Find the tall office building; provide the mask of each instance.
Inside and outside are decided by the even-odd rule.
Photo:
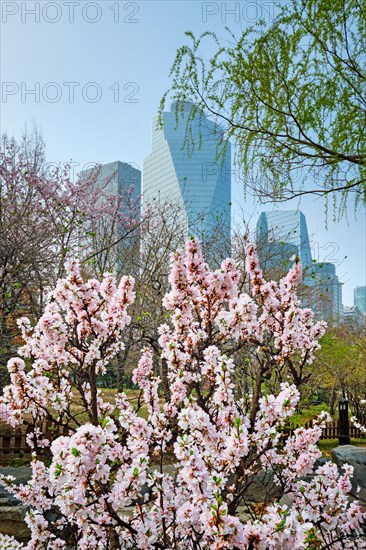
[[[218,254],[222,259],[230,254],[231,230],[231,145],[227,141],[220,157],[217,161],[217,145],[223,129],[203,115],[197,114],[191,118],[193,104],[188,102],[183,104],[183,113],[179,112],[178,119],[176,112],[177,103],[173,102],[170,112],[163,112],[163,128],[157,126],[157,116],[152,121],[152,151],[143,164],[143,183],[142,187],[143,205],[149,205],[158,200],[160,204],[169,203],[180,209],[180,218],[186,238],[194,234],[203,241],[221,242]],[[186,143],[187,121],[190,121],[189,136],[195,145],[192,150],[188,150]]]
[[[269,276],[278,279],[292,266],[291,256],[297,255],[300,259],[304,271],[303,278],[303,283],[299,289],[299,296],[304,307],[310,307],[314,312],[316,318],[331,320],[337,322],[342,319],[343,314],[342,295],[342,286],[337,276],[334,264],[326,262],[318,263],[312,261],[310,244],[305,216],[299,211],[277,211],[273,212],[262,212],[257,223],[257,243],[261,265],[267,272]]]
[[[300,258],[303,268],[308,268],[312,262],[310,245],[306,221],[305,217],[301,211],[278,211],[262,212],[259,217],[257,224],[257,240],[260,256],[262,255],[261,250],[263,249],[265,256],[263,260],[267,268],[274,268],[278,263],[279,255],[281,260],[288,261],[292,255],[297,254]]]
[[[344,318],[343,320],[345,325],[349,326],[350,328],[357,329],[365,325],[365,316],[360,310],[357,305],[352,306],[344,306]]]
[[[99,185],[108,193],[115,195],[117,194],[123,196],[130,191],[131,199],[135,204],[139,201],[141,194],[141,171],[131,164],[129,163],[119,161],[115,161],[100,166],[100,169],[97,180],[95,185]],[[81,173],[84,176],[92,171],[88,170]],[[137,212],[138,217],[141,215]]]
[[[342,292],[342,286],[336,273],[336,269],[334,264],[327,262],[319,262],[313,264],[308,273],[306,280],[312,282],[309,286],[313,294],[312,302],[311,306],[317,318],[324,319],[331,321],[338,322],[342,319],[343,315]]]
[[[292,258],[299,255],[299,251],[297,246],[293,244],[284,242],[268,241],[262,242],[257,238],[257,246],[261,269],[264,270],[265,274],[273,278],[278,279],[285,275],[293,263]]]
[[[138,222],[141,216],[141,171],[131,164],[119,161],[115,161],[100,166],[98,173],[94,175],[94,169],[84,170],[80,175],[81,178],[87,178],[92,174],[96,178],[93,184],[94,188],[101,188],[100,201],[109,201],[108,194],[112,197],[118,195],[122,198],[119,223],[115,224],[113,219],[108,220],[108,215],[105,215],[102,223],[98,230],[98,236],[99,240],[97,248],[102,248],[101,244],[106,245],[102,241],[118,243],[114,246],[116,259],[114,263],[114,269],[120,269],[127,254],[131,258],[132,254],[139,256],[140,236]],[[134,266],[128,266],[129,271],[133,272]],[[130,232],[127,231],[135,226],[137,228]],[[103,261],[102,253],[99,259]],[[125,239],[126,232],[128,234]]]
[[[357,286],[354,290],[354,305],[357,306],[360,311],[364,314],[366,314],[366,286]]]

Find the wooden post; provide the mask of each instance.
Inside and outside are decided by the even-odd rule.
[[[348,409],[348,399],[341,399],[339,402],[339,426],[340,430],[339,435],[339,445],[343,445],[350,444],[349,426]]]

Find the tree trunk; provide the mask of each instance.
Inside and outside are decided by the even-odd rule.
[[[334,386],[332,388],[330,400],[329,404],[330,414],[333,417],[335,413],[335,409],[337,392],[337,388],[338,387]]]
[[[171,398],[171,394],[169,384],[168,373],[168,369],[166,359],[162,358],[160,364],[160,369],[162,384],[164,397],[166,402],[169,402]]]
[[[90,368],[90,379],[89,377],[91,392],[91,418],[92,422],[96,427],[98,424],[98,419],[97,390],[96,376],[95,365],[93,364]]]
[[[261,387],[263,380],[264,368],[260,366],[256,379],[255,385],[253,391],[252,403],[250,415],[250,423],[251,425],[250,430],[253,430],[254,425],[259,408],[259,402],[261,395]]]
[[[110,544],[109,546],[110,550],[120,550],[121,548],[120,541],[119,543],[119,538],[114,528],[111,527],[109,533],[110,538],[109,540]]]

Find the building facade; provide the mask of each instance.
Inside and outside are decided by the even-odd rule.
[[[336,269],[334,264],[326,262],[313,263],[306,277],[306,282],[311,281],[310,286],[312,293],[311,306],[317,318],[323,319],[337,323],[342,320],[343,316],[342,291],[342,286],[336,273]]]
[[[257,243],[260,255],[262,255],[262,248],[265,253],[264,263],[269,267],[274,267],[278,265],[279,253],[282,260],[287,261],[295,254],[299,256],[302,265],[304,269],[310,267],[312,262],[310,244],[305,216],[302,212],[293,210],[294,211],[276,211],[262,212],[259,217],[257,224],[256,235]]]
[[[113,270],[118,271],[124,266],[131,273],[135,273],[140,247],[140,237],[139,222],[141,218],[141,170],[129,163],[116,161],[99,166],[98,170],[92,169],[83,171],[80,175],[81,179],[92,177],[93,181],[93,188],[100,189],[100,198],[101,204],[110,202],[110,207],[115,198],[120,197],[120,207],[116,201],[118,216],[105,214],[99,224],[94,231],[95,235],[91,236],[88,244],[92,249],[101,250],[96,256],[96,261],[101,265],[105,265],[105,270]],[[127,257],[131,263],[127,267],[126,262]],[[114,212],[113,208],[107,210]]]
[[[356,329],[361,327],[365,325],[365,317],[360,310],[356,305],[352,306],[344,306],[344,324],[351,328]]]
[[[100,186],[103,190],[112,195],[126,196],[129,192],[132,203],[138,203],[141,196],[141,171],[135,166],[129,163],[119,161],[115,161],[100,166],[97,179],[96,184]],[[85,175],[91,171],[86,171],[81,174]],[[139,210],[137,213],[138,217],[141,216]]]
[[[357,306],[361,313],[366,314],[366,286],[357,286],[354,290],[354,305]]]
[[[312,260],[310,243],[305,216],[301,211],[273,211],[261,213],[257,222],[256,237],[261,265],[268,275],[277,279],[284,275],[292,264],[291,257],[299,256],[303,269],[303,282],[299,289],[299,296],[304,307],[312,308],[317,319],[324,319],[338,323],[342,318],[343,314],[342,295],[342,286],[336,274],[335,265],[329,262],[317,263]]]
[[[218,145],[222,132],[222,128],[204,116],[199,114],[190,117],[193,104],[186,102],[177,117],[177,104],[173,103],[169,112],[162,112],[163,127],[157,127],[157,116],[152,121],[152,153],[144,160],[142,194],[144,207],[157,201],[161,204],[168,203],[180,210],[180,220],[184,228],[185,238],[196,235],[202,242],[220,241],[219,253],[223,258],[230,255],[231,231],[231,148],[229,142],[224,143],[218,151]],[[190,150],[186,140],[189,121],[189,138],[195,145]],[[221,153],[221,158],[217,159],[217,152]]]

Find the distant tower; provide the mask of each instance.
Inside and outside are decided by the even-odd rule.
[[[119,161],[115,161],[100,166],[100,170],[96,184],[101,186],[108,192],[112,194],[118,194],[122,196],[130,191],[132,201],[136,202],[140,199],[141,193],[141,171],[131,164],[129,163]],[[82,175],[86,175],[91,170],[82,172]],[[108,181],[108,186],[105,188],[105,182]],[[140,212],[136,213],[140,218]]]
[[[178,120],[176,111],[177,103],[173,103],[170,112],[163,112],[163,128],[157,127],[157,116],[152,121],[152,152],[143,162],[143,183],[142,187],[143,205],[158,201],[163,204],[167,202],[173,204],[181,209],[181,221],[185,229],[186,237],[193,235],[204,241],[220,241],[219,252],[220,260],[230,255],[231,231],[231,149],[229,141],[225,143],[221,152],[223,157],[217,160],[217,143],[223,131],[221,127],[204,116],[197,113],[191,120],[189,119],[193,104],[186,101],[183,107],[183,114],[179,111]],[[185,144],[187,121],[190,125],[189,133],[195,147],[189,152]]]
[[[284,275],[292,264],[290,260],[291,256],[297,255],[300,259],[304,271],[303,282],[298,292],[304,307],[310,307],[314,312],[316,318],[331,320],[338,322],[343,317],[342,294],[342,286],[336,274],[335,265],[327,262],[319,263],[312,262],[310,244],[305,216],[301,211],[275,211],[273,212],[262,212],[257,223],[257,244],[261,266],[268,272],[269,276],[277,278]]]
[[[366,314],[366,286],[357,286],[354,290],[354,305],[357,306],[361,313]]]
[[[352,306],[344,306],[344,324],[349,326],[349,327],[357,330],[358,328],[363,326],[366,324],[366,320],[365,316],[356,305]]]
[[[309,267],[312,262],[310,245],[305,217],[301,211],[271,211],[261,213],[257,223],[257,242],[260,256],[262,256],[265,266],[263,267],[272,268],[278,266],[280,260],[288,261],[291,256],[295,254],[299,256],[304,269]]]
[[[336,321],[337,322],[342,319],[343,315],[342,294],[342,286],[336,273],[336,269],[334,264],[327,262],[318,262],[313,264],[307,275],[307,281],[311,280],[314,291],[314,297],[312,307],[317,318]]]
[[[122,197],[121,214],[121,223],[116,226],[112,229],[113,226],[108,227],[108,215],[105,215],[103,222],[105,227],[101,232],[105,231],[109,239],[112,231],[114,241],[118,244],[115,245],[116,260],[114,266],[118,271],[123,265],[126,255],[131,259],[134,254],[134,258],[133,265],[139,255],[140,239],[140,230],[136,223],[141,217],[141,206],[140,202],[141,194],[141,171],[134,166],[128,163],[119,161],[115,161],[100,166],[93,187],[97,189],[101,188],[101,201],[108,201],[108,194],[114,196],[119,195]],[[80,177],[83,179],[93,175],[93,169],[81,171]],[[136,226],[136,228],[125,238],[126,228]],[[134,273],[135,265],[129,266],[128,267],[130,273]],[[98,255],[102,261],[102,255]],[[97,244],[100,248],[101,243]]]

